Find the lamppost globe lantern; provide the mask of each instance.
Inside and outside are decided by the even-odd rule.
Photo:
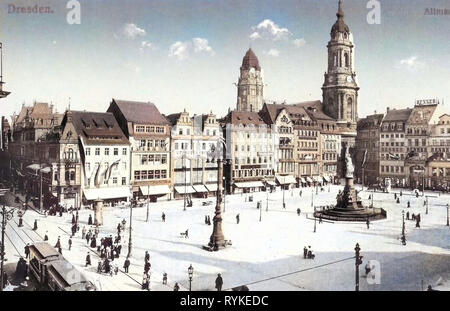
[[[189,279],[192,280],[193,276],[194,269],[192,265],[190,265],[188,269],[188,271]]]

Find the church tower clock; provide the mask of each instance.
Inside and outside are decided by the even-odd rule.
[[[352,35],[349,30],[349,28],[344,21],[344,15],[342,1],[339,0],[337,16],[337,20],[330,31],[331,38],[327,45],[328,51],[328,67],[327,71],[324,75],[324,82],[322,87],[324,112],[328,115],[336,120],[344,136],[348,136],[347,139],[352,140],[351,145],[353,145],[355,140],[350,137],[356,136],[356,127],[358,115],[357,113],[358,101],[358,92],[359,88],[356,82],[356,74],[354,70],[354,57],[355,49]]]

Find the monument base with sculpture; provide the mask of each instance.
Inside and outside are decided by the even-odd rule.
[[[354,182],[353,175],[354,169],[348,146],[347,146],[345,159],[346,163],[345,185],[343,191],[339,191],[337,198],[337,205],[330,207],[323,207],[315,208],[314,217],[336,221],[365,221],[385,219],[387,215],[385,210],[380,208],[375,208],[374,206],[368,207],[364,207],[361,200],[358,196],[354,186]]]

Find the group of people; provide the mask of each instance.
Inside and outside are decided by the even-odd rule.
[[[210,225],[211,225],[210,215],[209,217],[209,215],[205,215],[205,224]]]

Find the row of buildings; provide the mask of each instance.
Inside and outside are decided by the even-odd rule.
[[[370,115],[358,121],[358,132],[356,144],[357,148],[356,158],[357,162],[356,171],[358,179],[368,185],[373,184],[386,184],[388,179],[391,184],[399,187],[439,189],[444,190],[450,190],[450,115],[443,112],[443,103],[436,99],[429,100],[418,100],[412,108],[400,109],[387,109],[386,113]]]

